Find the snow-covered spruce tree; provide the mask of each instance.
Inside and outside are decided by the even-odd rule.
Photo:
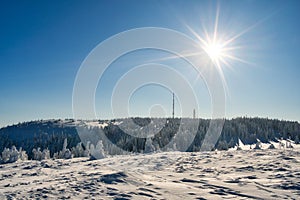
[[[155,151],[155,146],[154,148],[153,142],[151,138],[147,138],[146,140],[144,153],[150,153],[154,151]]]
[[[72,151],[73,158],[74,157],[89,157],[89,152],[88,148],[84,149],[81,142],[77,144],[75,148],[74,146],[71,151]]]
[[[10,152],[9,148],[4,148],[3,152],[2,153],[2,163],[7,163],[10,158]]]
[[[157,151],[157,153],[160,152],[161,152],[161,150],[158,142],[156,141],[151,140],[153,141],[153,145],[156,153]],[[173,147],[173,151],[176,151],[177,150],[176,145],[176,144],[174,141]]]
[[[70,150],[68,149],[67,148],[67,138],[65,138],[63,146],[63,148],[60,152],[54,153],[53,158],[56,159],[71,159],[73,156]]]
[[[85,149],[83,153],[83,157],[90,157],[90,150],[89,146],[90,142],[88,141]]]
[[[71,151],[73,155],[73,157],[81,157],[83,150],[82,145],[81,147],[81,143],[79,143],[75,146],[77,147],[72,147]]]
[[[41,160],[50,159],[50,151],[48,149],[44,149],[42,152],[39,147],[36,151],[35,147],[32,151],[33,153],[33,159],[36,160]]]
[[[18,152],[18,150],[17,150],[15,146],[11,146],[13,147],[11,149],[7,148],[4,149],[2,153],[1,163],[10,163],[15,162],[19,160],[27,160],[28,158],[28,157],[25,151],[23,151],[21,147]]]
[[[33,155],[33,160],[41,160],[41,153],[40,148],[36,149],[34,147],[32,151]]]
[[[269,149],[275,149],[275,147],[273,143],[272,142],[268,148]]]
[[[237,150],[242,150],[241,144],[239,139],[238,138],[238,143],[236,144]]]
[[[298,134],[297,136],[296,134],[295,141],[294,140],[295,144],[299,144],[300,142]]]
[[[257,149],[262,149],[262,145],[260,141],[256,141],[258,142],[256,143],[254,149],[259,150]]]
[[[48,148],[46,149],[44,149],[42,153],[42,158],[45,159],[50,159],[51,157],[50,156],[50,152]]]
[[[1,162],[4,163],[5,163],[9,160],[10,156],[10,150],[8,148],[4,148],[4,149],[1,155],[2,155]]]
[[[19,149],[19,159],[23,161],[28,160],[28,156],[25,150],[24,152],[21,146]]]
[[[217,147],[218,150],[228,150],[228,145],[226,141],[227,140],[221,140],[223,141],[219,141]]]
[[[293,147],[290,140],[287,140],[286,143],[286,148],[293,148]]]
[[[10,151],[10,156],[9,161],[10,163],[13,162],[17,162],[15,161],[19,160],[19,153],[15,146],[12,146],[11,150]]]
[[[95,148],[93,144],[90,145],[90,159],[92,160],[105,158],[105,156],[102,140],[99,140]]]

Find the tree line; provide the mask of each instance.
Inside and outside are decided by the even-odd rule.
[[[66,144],[65,149],[70,149],[70,156],[75,155],[71,150],[75,148],[82,148],[82,152],[90,148],[90,144],[96,147],[99,140],[103,142],[103,147],[110,155],[128,152],[139,153],[149,151],[149,149],[156,150],[162,149],[168,145],[173,138],[177,138],[176,143],[172,146],[172,150],[181,150],[183,145],[188,143],[187,138],[194,137],[192,143],[188,146],[187,151],[199,151],[210,124],[211,120],[207,119],[171,118],[137,118],[132,118],[109,120],[95,120],[96,124],[105,124],[105,126],[99,126],[89,125],[88,121],[68,119],[69,120],[48,120],[34,121],[22,123],[0,129],[0,153],[14,146],[13,152],[17,152],[21,148],[20,152],[26,152],[29,159],[34,159],[35,153],[46,149],[50,152],[43,152],[51,157],[55,157],[55,153],[62,151]],[[289,139],[299,143],[300,133],[300,124],[295,121],[289,121],[273,119],[240,117],[235,119],[225,120],[224,126],[218,141],[213,149],[225,150],[237,145],[239,139],[245,144],[254,144],[259,140],[266,143],[270,141],[276,141],[279,139]],[[84,130],[86,134],[85,141],[82,141],[78,134],[79,129]],[[152,135],[147,138],[136,137],[135,135]],[[179,138],[179,131],[183,135]],[[97,141],[92,137],[97,136]],[[192,137],[191,133],[195,133]],[[67,139],[67,144],[64,143]]]

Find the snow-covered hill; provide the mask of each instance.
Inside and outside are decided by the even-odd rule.
[[[6,127],[0,129],[0,153],[6,148],[10,148],[14,145],[19,149],[20,147],[27,152],[29,159],[33,158],[33,149],[49,149],[51,157],[62,149],[64,141],[67,137],[68,142],[67,147],[69,150],[76,146],[81,142],[86,147],[88,142],[93,142],[95,147],[97,140],[102,140],[105,151],[109,154],[119,154],[124,152],[131,152],[140,153],[150,150],[155,150],[170,149],[184,151],[199,151],[210,125],[211,121],[206,119],[174,118],[140,118],[132,118],[108,120],[76,120],[72,119],[58,120],[43,120],[21,123]],[[225,150],[230,149],[237,148],[238,144],[240,149],[261,148],[267,148],[273,143],[274,148],[287,147],[290,143],[290,148],[299,143],[300,133],[300,124],[297,122],[259,118],[235,118],[237,119],[225,120],[224,126],[220,136],[212,145],[211,149]],[[175,144],[168,145],[173,138]],[[152,147],[147,150],[147,145]],[[83,132],[83,134],[78,133]]]
[[[275,149],[273,150],[224,151],[191,153],[185,152],[177,152],[150,154],[142,154],[111,157],[99,160],[90,161],[86,158],[79,158],[68,160],[57,160],[29,161],[0,165],[0,199],[119,199],[226,199],[300,199],[300,151],[296,149]]]

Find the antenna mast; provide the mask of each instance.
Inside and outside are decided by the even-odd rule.
[[[172,116],[174,120],[174,108],[175,107],[174,103],[175,105],[174,100],[174,91],[173,94],[173,107]]]

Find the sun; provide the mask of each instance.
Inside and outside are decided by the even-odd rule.
[[[196,37],[196,41],[200,47],[207,56],[208,60],[219,70],[222,75],[223,73],[222,67],[226,66],[232,69],[232,61],[236,61],[248,64],[250,63],[234,55],[240,51],[242,47],[235,44],[236,40],[256,26],[258,24],[255,24],[242,31],[239,33],[232,35],[226,35],[226,32],[221,33],[219,29],[219,13],[220,9],[217,6],[216,12],[215,21],[212,25],[213,29],[209,31],[206,29],[204,24],[201,25],[203,29],[202,34],[197,33],[196,31],[187,25],[188,30]]]
[[[225,38],[219,37],[219,34],[217,28],[217,23],[216,21],[214,32],[210,35],[205,29],[204,33],[204,37],[202,37],[193,30],[193,29],[189,28],[189,29],[192,33],[196,37],[198,41],[197,41],[200,47],[206,54],[208,58],[214,66],[215,65],[220,71],[224,64],[225,65],[230,67],[228,60],[235,60],[242,61],[242,60],[234,56],[234,51],[238,49],[239,47],[233,45],[233,40],[234,42],[235,38],[230,38],[226,40]]]
[[[243,50],[245,46],[237,45],[239,43],[238,39],[243,35],[258,25],[260,21],[253,25],[245,29],[238,33],[234,33],[232,30],[228,32],[223,29],[219,30],[219,14],[220,10],[219,5],[216,10],[215,22],[209,25],[201,24],[198,28],[193,28],[187,24],[184,24],[187,29],[191,34],[194,38],[197,46],[197,50],[194,52],[189,52],[183,56],[198,56],[202,58],[205,63],[209,63],[210,69],[217,69],[220,73],[222,77],[224,77],[223,70],[226,67],[233,69],[234,62],[239,62],[250,65],[252,64],[236,55],[241,55],[241,51]],[[175,56],[167,57],[162,59],[171,59],[179,57],[177,55]]]
[[[196,44],[198,48],[196,52],[189,52],[188,54],[184,54],[184,56],[201,56],[202,61],[210,64],[208,65],[211,70],[215,69],[219,71],[222,78],[225,83],[225,79],[223,71],[225,67],[232,69],[236,61],[242,63],[249,65],[254,64],[245,60],[240,57],[242,51],[244,50],[245,46],[238,45],[240,41],[238,41],[240,37],[248,32],[263,21],[259,21],[256,23],[237,33],[233,32],[232,30],[228,32],[223,29],[219,30],[219,16],[220,9],[217,5],[215,20],[215,22],[209,25],[201,24],[202,30],[198,27],[195,29],[188,25],[189,24],[184,24],[187,29],[195,39]],[[174,56],[163,58],[163,60],[169,59],[178,58],[178,55]],[[209,29],[206,28],[209,27]]]
[[[238,33],[237,34],[231,31],[227,33],[225,29],[219,30],[219,10],[220,12],[219,5],[216,10],[215,23],[207,26],[205,24],[201,24],[202,26],[202,30],[194,31],[196,30],[187,25],[186,26],[191,33],[196,39],[195,40],[201,49],[199,54],[206,56],[200,58],[206,58],[203,61],[207,62],[210,70],[214,70],[216,69],[219,73],[222,79],[225,88],[227,88],[224,72],[225,68],[233,69],[233,65],[236,61],[241,62],[247,64],[251,64],[236,55],[241,55],[241,51],[243,50],[244,46],[236,45],[240,42],[238,39],[257,25],[255,24]],[[207,27],[211,27],[208,30]]]
[[[214,43],[207,44],[203,47],[204,51],[205,51],[213,62],[219,62],[219,61],[222,57],[224,49],[223,49],[221,44],[217,43],[214,42]]]
[[[214,32],[216,33],[210,35],[207,33],[204,35],[207,37],[201,38],[198,34],[197,37],[199,40],[199,45],[206,54],[211,62],[220,69],[221,69],[222,65],[226,65],[229,66],[228,60],[239,60],[233,54],[233,49],[234,51],[237,47],[232,46],[232,45],[231,41],[224,40],[218,36],[217,32]]]

